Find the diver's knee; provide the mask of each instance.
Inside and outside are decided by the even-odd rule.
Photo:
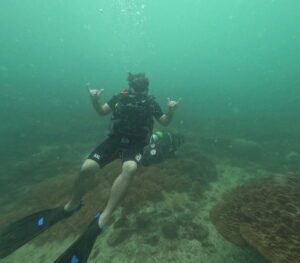
[[[134,161],[127,161],[123,163],[122,169],[122,173],[129,174],[131,175],[132,174],[137,170],[137,163]]]
[[[90,159],[87,159],[82,165],[80,170],[80,174],[93,174],[100,168],[99,164],[95,161]]]

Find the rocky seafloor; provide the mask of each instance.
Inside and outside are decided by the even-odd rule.
[[[278,172],[282,165],[286,171],[290,160],[278,162],[281,158],[263,145],[246,139],[202,138],[191,137],[179,150],[176,157],[146,168],[139,169],[126,197],[114,214],[112,222],[97,239],[88,262],[103,262],[107,263],[128,262],[176,262],[235,263],[270,262],[251,246],[239,247],[227,241],[217,230],[210,217],[211,209],[222,200],[223,194],[253,179],[270,177]],[[0,222],[1,228],[13,221],[21,217],[39,210],[64,204],[70,196],[72,185],[84,156],[92,145],[65,145],[45,146],[33,155],[15,163],[2,179],[1,217]],[[80,235],[94,215],[104,207],[113,180],[120,171],[120,161],[117,160],[100,171],[93,188],[84,198],[82,209],[73,216],[57,224],[12,254],[0,261],[4,263],[27,262],[37,263],[52,262]]]

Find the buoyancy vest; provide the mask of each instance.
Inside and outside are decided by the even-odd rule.
[[[110,129],[110,134],[118,134],[130,136],[146,138],[152,131],[154,123],[153,117],[155,109],[154,102],[155,98],[151,96],[130,93],[123,90],[118,96],[118,100],[115,105],[113,113],[112,113]]]

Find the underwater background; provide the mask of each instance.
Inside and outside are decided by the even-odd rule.
[[[128,224],[122,225],[117,242],[109,241],[115,233],[109,231],[99,240],[90,262],[254,262],[299,262],[266,252],[257,239],[247,237],[248,248],[241,248],[225,239],[216,216],[210,216],[213,207],[223,198],[223,194],[254,179],[299,175],[300,165],[300,79],[299,75],[300,63],[300,2],[293,0],[231,0],[227,1],[205,0],[120,0],[100,1],[56,0],[48,1],[26,0],[1,0],[0,7],[0,84],[1,95],[0,114],[1,118],[0,139],[1,176],[0,183],[1,226],[14,219],[40,209],[63,203],[68,198],[73,180],[84,158],[106,135],[109,118],[99,118],[92,108],[85,85],[89,82],[92,88],[104,88],[103,101],[127,87],[127,73],[145,72],[150,80],[150,92],[165,110],[168,97],[182,100],[170,129],[185,135],[186,141],[176,159],[142,170],[128,198],[116,213],[116,219],[128,216]],[[20,258],[30,255],[33,262],[52,262],[61,252],[61,244],[66,247],[86,225],[89,217],[105,203],[114,176],[118,174],[120,163],[114,163],[102,173],[112,178],[103,182],[86,197],[90,205],[85,206],[86,217],[77,216],[71,223],[61,223],[1,262],[19,262]],[[300,227],[300,202],[292,198],[295,230]],[[148,182],[140,192],[135,188],[143,179]],[[175,176],[178,180],[171,190],[169,176]],[[285,185],[291,182],[299,186],[299,179],[284,179]],[[65,236],[54,239],[65,228]],[[178,234],[174,235],[172,229],[179,225]],[[199,230],[203,236],[190,236]],[[150,236],[159,228],[156,236]],[[150,229],[142,227],[148,224]]]

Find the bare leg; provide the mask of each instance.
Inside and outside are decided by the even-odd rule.
[[[107,205],[106,206],[99,219],[99,224],[100,228],[103,228],[109,220],[113,211],[124,196],[132,180],[133,175],[137,168],[137,165],[135,161],[127,161],[123,163],[122,170],[121,174],[117,177],[113,184]]]
[[[93,183],[95,178],[95,174],[99,168],[99,166],[97,162],[93,160],[89,159],[87,159],[83,164],[81,168],[80,173],[74,184],[73,192],[71,200],[65,205],[64,209],[67,211],[71,211],[77,208],[80,204],[81,199],[86,192],[90,189]]]

